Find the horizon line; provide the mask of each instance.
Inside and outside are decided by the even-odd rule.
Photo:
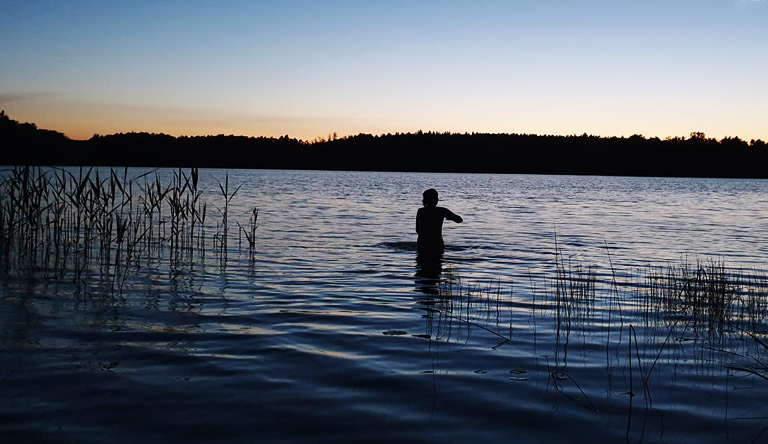
[[[143,134],[181,138],[210,137],[235,137],[276,139],[287,138],[308,144],[323,143],[366,135],[376,137],[407,135],[504,135],[546,137],[593,137],[605,139],[628,139],[634,137],[640,137],[646,140],[658,139],[662,141],[680,139],[687,140],[695,138],[718,141],[738,139],[749,143],[763,141],[758,138],[744,139],[737,135],[731,136],[724,136],[719,139],[715,137],[707,137],[704,132],[692,131],[687,136],[646,136],[641,133],[635,133],[629,136],[623,135],[603,135],[584,132],[580,134],[574,133],[570,134],[513,132],[447,131],[427,130],[383,132],[374,134],[363,132],[338,136],[336,132],[332,132],[325,136],[317,136],[313,139],[306,139],[293,137],[288,134],[277,136],[236,134],[232,133],[184,134],[176,135],[164,132],[142,131],[123,131],[105,134],[94,133],[90,138],[74,138],[69,136],[64,132],[56,129],[42,128],[33,122],[21,122],[11,118],[4,109],[0,111],[0,116],[4,116],[9,120],[22,124],[34,125],[39,130],[56,132],[61,134],[69,140],[78,142],[86,142],[95,138],[131,134]]]

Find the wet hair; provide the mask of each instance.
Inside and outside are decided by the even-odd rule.
[[[423,206],[436,206],[438,201],[438,193],[435,189],[431,188],[423,191]]]

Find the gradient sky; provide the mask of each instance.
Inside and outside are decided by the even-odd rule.
[[[284,134],[303,139],[339,134],[429,131],[615,135],[684,136],[701,130],[711,137],[735,136],[768,140],[768,1],[764,0],[403,1],[292,1],[0,0],[0,106],[11,118],[62,131],[72,138],[131,131],[163,132],[175,135],[224,134],[279,136]]]

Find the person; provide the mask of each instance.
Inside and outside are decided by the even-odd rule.
[[[442,231],[443,221],[447,219],[457,223],[462,223],[463,219],[446,208],[437,206],[439,198],[436,190],[431,188],[423,192],[423,207],[417,211],[416,222],[416,231],[418,235],[417,246],[419,254],[438,255],[442,254],[444,250],[444,242],[442,236]]]

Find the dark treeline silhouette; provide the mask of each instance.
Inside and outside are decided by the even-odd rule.
[[[9,118],[4,111],[0,111],[0,152],[2,156],[0,164],[15,164],[26,163],[21,161],[27,160],[27,163],[36,164],[45,159],[55,157],[59,150],[73,142],[63,134],[55,131],[40,129],[33,123],[20,123]]]
[[[746,141],[735,137],[727,137],[719,141],[696,131],[687,137],[668,138],[664,140],[636,135],[629,137],[603,137],[588,135],[555,136],[551,135],[419,132],[378,135],[362,134],[341,138],[331,137],[308,142],[286,136],[280,137],[211,136],[177,137],[164,134],[128,133],[93,137],[86,141],[71,140],[59,132],[39,129],[33,124],[16,122],[0,111],[0,140],[3,156],[2,165],[62,165],[255,168],[396,171],[517,173],[711,177],[743,177],[768,178],[768,146],[761,140]]]

